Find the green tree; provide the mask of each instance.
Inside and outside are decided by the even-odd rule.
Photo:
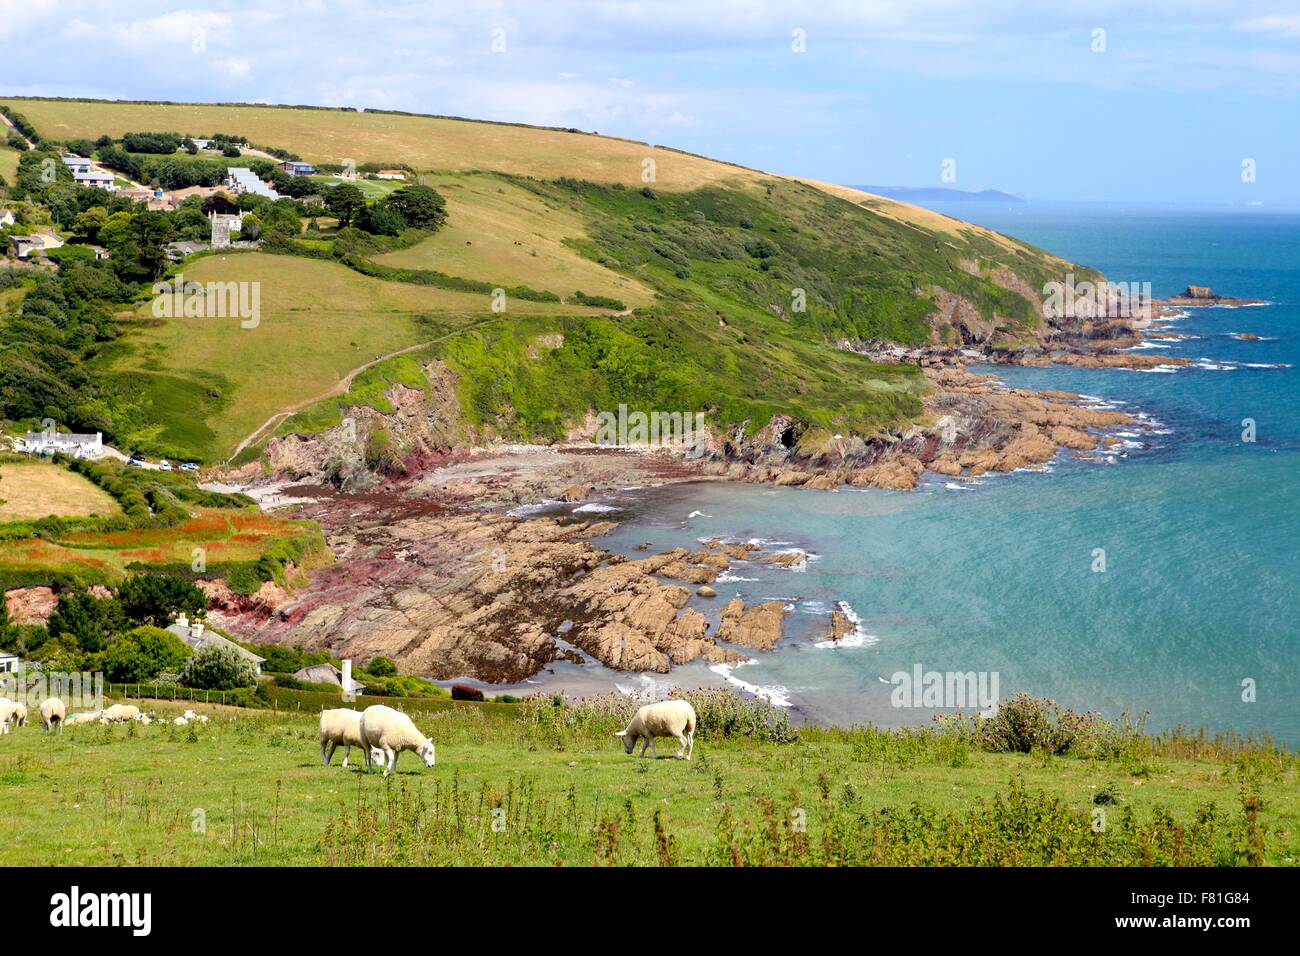
[[[393,661],[385,657],[379,656],[372,659],[367,666],[366,671],[373,676],[382,677],[393,676],[397,674],[397,669]]]
[[[93,206],[77,215],[74,221],[74,228],[77,233],[84,236],[90,243],[99,243],[101,232],[108,222],[109,216],[105,206]]]
[[[141,682],[156,679],[161,672],[179,670],[192,655],[190,647],[176,635],[157,627],[141,626],[121,636],[110,644],[103,656],[103,668],[108,680],[121,683]]]
[[[133,622],[163,626],[174,616],[181,613],[191,616],[199,616],[207,607],[207,598],[202,589],[187,579],[167,575],[137,574],[129,577],[118,587],[118,600],[126,616]]]
[[[439,192],[431,187],[420,185],[413,185],[399,189],[389,196],[384,202],[398,212],[409,227],[436,230],[444,224],[447,217],[445,200]]]
[[[96,652],[102,650],[115,634],[125,629],[126,620],[119,602],[110,598],[97,598],[87,592],[66,592],[60,595],[55,609],[50,616],[47,627],[52,637],[71,636],[83,652]]]
[[[366,207],[365,196],[359,188],[352,184],[344,183],[331,188],[324,194],[324,200],[326,207],[339,221],[339,226],[348,226]]]
[[[186,662],[180,676],[181,684],[188,687],[211,690],[229,690],[256,686],[257,675],[255,666],[231,647],[220,645],[210,645],[203,648]]]
[[[365,207],[356,218],[356,225],[363,230],[374,235],[396,236],[401,234],[406,225],[405,221],[400,213],[385,202],[380,202]]]

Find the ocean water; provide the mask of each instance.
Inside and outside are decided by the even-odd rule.
[[[790,704],[816,720],[897,725],[927,722],[935,709],[893,706],[891,675],[915,670],[996,674],[1002,699],[1021,689],[1081,709],[1146,717],[1147,726],[1262,732],[1300,745],[1300,246],[1300,214],[1271,211],[1032,204],[937,206],[1103,270],[1112,280],[1149,281],[1158,297],[1201,283],[1227,295],[1268,300],[1266,307],[1191,309],[1173,328],[1187,337],[1153,353],[1191,357],[1197,365],[1169,373],[1114,370],[991,368],[1002,380],[1019,386],[1075,390],[1146,416],[1155,425],[1104,462],[1085,462],[1062,453],[1045,473],[986,476],[973,486],[936,478],[912,492],[841,489],[834,493],[715,483],[626,492],[610,502],[629,509],[630,519],[606,541],[621,550],[651,539],[656,549],[717,537],[760,540],[769,549],[800,547],[816,555],[801,572],[754,561],[738,564],[717,586],[719,598],[691,600],[714,620],[727,599],[784,600],[791,609],[789,635],[775,651],[729,673],[683,668],[678,679],[727,679]],[[852,647],[817,647],[818,631],[840,601],[860,622]],[[1256,441],[1243,442],[1243,419],[1255,420]],[[1261,341],[1238,341],[1233,332],[1256,332]],[[1105,552],[1105,571],[1096,570],[1098,548]]]

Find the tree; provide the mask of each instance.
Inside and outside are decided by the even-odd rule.
[[[406,225],[405,221],[399,212],[385,202],[380,202],[365,207],[356,218],[356,225],[363,230],[374,235],[396,236],[401,234]]]
[[[94,206],[78,214],[74,222],[74,228],[77,233],[86,237],[89,242],[94,243],[99,242],[101,231],[107,223],[109,218],[107,211],[104,206]]]
[[[58,602],[47,623],[47,627],[52,637],[71,636],[82,651],[95,652],[102,650],[113,636],[123,630],[126,622],[119,602],[110,598],[99,599],[87,592],[65,592],[59,596]]]
[[[394,663],[390,659],[380,656],[371,660],[367,666],[367,672],[373,676],[380,677],[393,676],[397,674],[397,669]]]
[[[365,196],[359,188],[353,185],[345,183],[334,186],[326,192],[324,198],[326,207],[339,221],[339,226],[346,226],[351,224],[353,219],[361,213],[366,207]]]
[[[257,675],[255,665],[232,648],[224,645],[210,645],[205,647],[187,661],[180,675],[181,684],[190,688],[213,690],[228,690],[257,686]]]
[[[118,588],[118,599],[125,614],[133,622],[163,626],[174,616],[181,613],[191,616],[198,616],[207,608],[207,595],[196,585],[187,579],[165,575],[139,574],[128,577]]]
[[[111,681],[122,683],[142,682],[156,679],[161,672],[180,670],[193,653],[185,642],[170,632],[154,626],[141,626],[123,635],[109,645],[103,657],[103,666],[106,677]]]
[[[409,227],[436,230],[444,224],[447,217],[445,200],[434,188],[422,185],[412,185],[397,190],[384,201],[398,212]]]

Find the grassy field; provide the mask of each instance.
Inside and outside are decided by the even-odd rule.
[[[195,134],[219,130],[242,134],[258,144],[284,147],[310,162],[404,163],[419,171],[496,171],[548,179],[566,177],[641,187],[645,160],[654,161],[654,188],[681,190],[725,182],[764,183],[777,178],[751,169],[631,140],[541,128],[425,116],[203,104],[150,104],[21,99],[0,99],[32,122],[43,136],[54,139],[123,135],[127,131],[164,130]],[[834,185],[828,189],[853,203],[869,202],[873,209],[899,221],[956,234],[959,229],[989,237],[997,234],[917,207]]]
[[[255,328],[243,328],[237,318],[153,318],[148,302],[125,325],[130,329],[125,348],[113,362],[124,402],[135,402],[148,425],[129,433],[128,444],[182,457],[210,460],[227,457],[238,442],[271,416],[303,402],[324,397],[352,371],[380,356],[433,339],[492,315],[490,296],[368,278],[337,263],[260,253],[203,257],[184,268],[186,282],[260,282],[260,320]],[[508,313],[523,315],[556,311],[557,305],[512,299]],[[601,310],[564,306],[565,312],[596,313]]]
[[[1234,755],[1192,738],[1137,759],[1091,759],[984,753],[919,735],[884,735],[866,730],[804,729],[796,743],[701,735],[691,763],[670,758],[676,746],[661,740],[659,760],[629,757],[603,726],[563,730],[526,717],[528,705],[482,705],[433,701],[412,716],[438,747],[438,764],[431,770],[407,753],[391,780],[341,767],[341,750],[328,769],[319,760],[315,713],[259,711],[180,703],[148,703],[168,718],[189,707],[213,715],[209,725],[77,726],[53,737],[30,725],[0,738],[0,816],[7,822],[0,865],[464,864],[849,863],[1025,864],[1100,861],[1149,863],[1183,862],[1295,864],[1300,861],[1300,792],[1294,758]],[[1104,832],[1093,832],[1102,808]]]
[[[564,240],[585,240],[587,227],[579,216],[505,180],[490,176],[438,175],[428,181],[447,198],[448,222],[444,229],[415,246],[378,257],[377,262],[396,267],[436,270],[459,277],[482,279],[507,286],[522,285],[553,291],[566,298],[576,291],[619,299],[631,308],[649,303],[654,293],[644,285],[583,256]]]
[[[11,186],[14,184],[20,155],[17,151],[4,146],[0,146],[0,179]]]
[[[254,562],[270,549],[281,547],[287,540],[301,539],[305,554],[317,552],[323,560],[327,555],[318,529],[304,523],[296,523],[253,510],[198,508],[191,519],[169,528],[141,528],[112,532],[74,531],[63,534],[0,541],[0,581],[10,588],[26,582],[44,583],[60,575],[74,577],[84,582],[116,583],[126,575],[128,565],[139,564],[191,569],[195,547],[201,547],[212,576],[220,575],[222,566]]]
[[[48,463],[32,462],[28,463],[7,463],[0,466],[0,522],[40,518],[47,516],[105,516],[119,514],[121,510],[114,499],[84,478],[65,469]]]

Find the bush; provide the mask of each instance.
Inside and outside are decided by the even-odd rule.
[[[476,701],[484,701],[484,695],[481,690],[467,685],[457,684],[453,684],[451,688],[451,697],[453,700]]]
[[[229,690],[255,687],[258,682],[256,669],[253,664],[231,647],[223,645],[206,646],[187,661],[180,675],[180,681],[183,686],[199,689],[214,690]]]
[[[980,748],[992,752],[1013,752],[1026,753],[1041,750],[1058,755],[1069,750],[1074,738],[1067,721],[1063,724],[1061,708],[1053,701],[1036,699],[1022,692],[1000,706],[998,712],[992,717],[980,721],[976,731]]]
[[[156,680],[161,672],[179,670],[193,653],[190,647],[175,635],[157,627],[141,626],[111,642],[103,657],[103,669],[108,680],[118,683],[138,683]]]
[[[390,659],[381,656],[373,658],[368,664],[366,669],[369,674],[379,677],[387,677],[397,675],[397,669],[394,663]]]

